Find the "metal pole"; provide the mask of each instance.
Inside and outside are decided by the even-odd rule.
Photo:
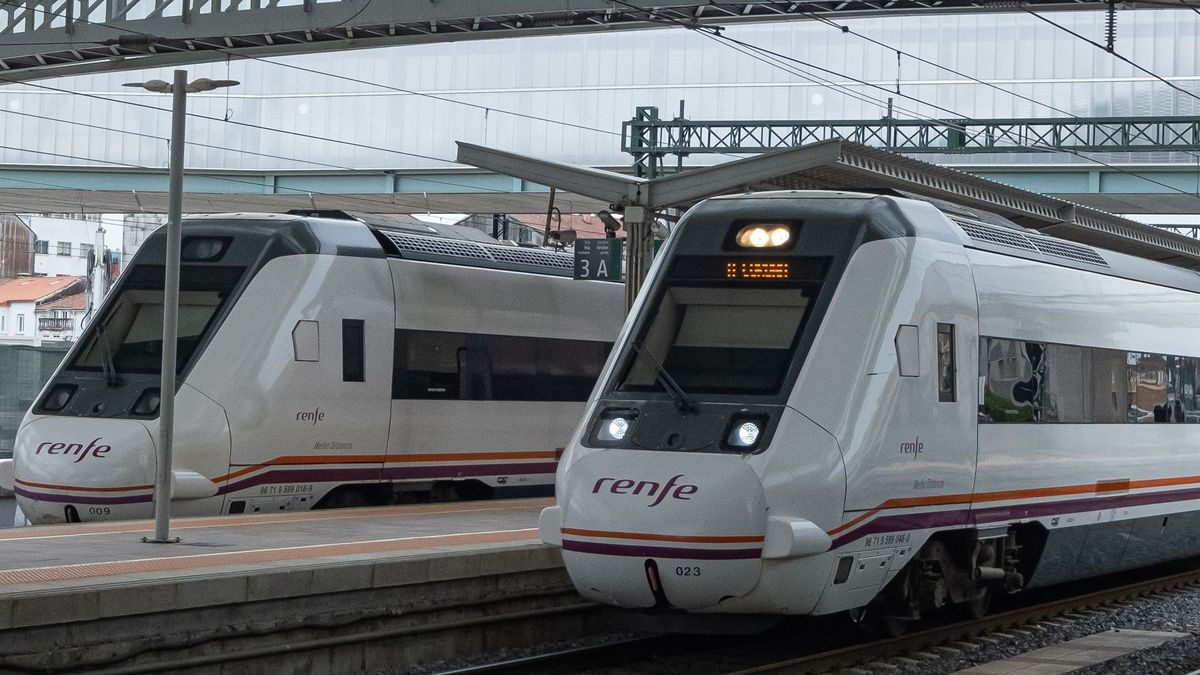
[[[172,452],[176,382],[176,349],[177,345],[183,178],[187,74],[186,70],[175,70],[172,90],[173,106],[169,177],[169,196],[163,306],[163,334],[160,390],[159,447],[154,497],[155,531],[153,542],[168,543],[179,540],[169,540],[169,518],[172,476]]]
[[[653,211],[639,206],[626,206],[624,216],[626,235],[626,297],[627,311],[631,309],[645,279],[652,261],[654,239],[652,227],[654,219]]]

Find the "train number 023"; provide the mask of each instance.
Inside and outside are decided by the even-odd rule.
[[[697,577],[701,576],[701,568],[697,566],[696,567],[690,566],[676,566],[675,572],[677,576],[690,576]]]

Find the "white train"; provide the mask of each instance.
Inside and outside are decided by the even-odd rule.
[[[371,226],[359,221],[289,215],[236,214],[193,218],[183,224],[179,356],[172,513],[179,515],[268,512],[389,502],[407,492],[454,492],[470,497],[552,483],[557,459],[590,393],[623,318],[623,292],[618,284],[573,280],[571,255],[472,240],[466,228]],[[23,517],[34,524],[150,517],[157,441],[165,230],[147,240],[79,342],[74,346],[21,423],[8,473]]]
[[[711,199],[689,210],[658,261],[557,471],[558,505],[541,513],[541,539],[561,548],[570,576],[584,597],[629,608],[677,608],[694,612],[824,614],[845,610],[893,631],[934,608],[952,604],[980,613],[994,591],[1017,590],[1200,554],[1200,274],[1037,234],[990,215],[889,196],[826,192],[780,192]]]

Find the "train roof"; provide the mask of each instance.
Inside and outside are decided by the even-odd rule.
[[[904,192],[891,191],[887,194],[837,191],[817,191],[789,190],[728,195],[712,199],[783,199],[790,198],[870,200],[874,199],[919,201],[933,206],[955,226],[951,231],[964,247],[1066,267],[1193,292],[1200,293],[1200,272],[1047,235],[1035,230],[1023,227],[996,214],[953,203]],[[916,236],[920,237],[924,229],[928,236],[934,234],[925,227],[916,228]]]
[[[369,218],[345,212],[323,212],[319,217],[311,211],[283,214],[245,213],[207,214],[187,217],[184,222],[209,224],[230,223],[238,231],[257,230],[263,234],[294,230],[287,238],[287,253],[324,253],[362,257],[388,257],[427,262],[564,277],[573,277],[574,259],[572,254],[500,243],[483,233],[468,227],[431,224],[424,230],[407,221],[401,222],[394,218],[374,215]],[[348,229],[370,232],[376,245],[369,245],[363,237],[348,237]]]

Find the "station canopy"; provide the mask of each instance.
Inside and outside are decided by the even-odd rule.
[[[831,140],[650,179],[645,179],[603,170],[538,159],[460,142],[457,161],[612,204],[616,207],[640,206],[649,209],[686,208],[707,197],[750,191],[806,189],[888,192],[914,198],[950,203],[999,215],[1017,224],[1053,236],[1190,269],[1200,270],[1200,241],[1098,210],[849,141]]]

